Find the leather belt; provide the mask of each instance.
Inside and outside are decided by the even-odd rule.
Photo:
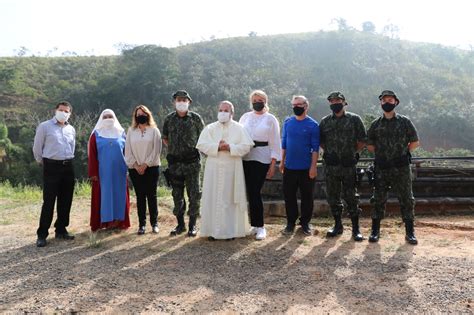
[[[254,141],[254,147],[261,147],[268,146],[269,143],[268,142]]]
[[[57,160],[45,158],[43,158],[43,162],[49,164],[64,165],[68,165],[72,164],[73,160],[74,159],[61,160]]]

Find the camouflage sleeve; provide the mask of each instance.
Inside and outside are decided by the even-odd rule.
[[[367,145],[375,145],[375,130],[374,132],[375,126],[375,122],[372,122],[372,123],[367,132]]]
[[[418,141],[419,140],[416,128],[410,119],[407,119],[407,134],[409,143]]]
[[[365,127],[360,116],[356,116],[356,121],[355,119],[356,127],[356,137],[358,142],[367,142],[367,133],[365,129]]]
[[[325,122],[324,118],[320,123],[319,125],[320,135],[320,146],[323,147],[324,147],[325,143],[325,138],[326,138],[324,130]]]
[[[197,115],[198,119],[197,125],[198,133],[200,135],[205,126],[205,124],[201,116],[199,114],[198,117]]]
[[[169,127],[168,128],[169,122],[169,121],[168,117],[166,117],[163,124],[162,133],[162,139],[168,139]]]

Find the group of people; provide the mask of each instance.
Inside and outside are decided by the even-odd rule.
[[[198,235],[197,220],[201,216],[200,235],[212,240],[221,239],[230,240],[252,234],[258,240],[265,240],[264,213],[261,193],[265,180],[273,177],[279,160],[279,170],[283,175],[283,190],[287,219],[283,234],[292,235],[298,223],[304,235],[312,235],[313,195],[319,152],[323,152],[327,200],[336,224],[326,232],[327,237],[334,237],[343,233],[342,215],[345,207],[352,221],[352,237],[356,242],[364,239],[359,227],[360,208],[356,185],[356,165],[359,159],[359,152],[365,147],[375,154],[375,181],[373,197],[372,227],[369,242],[378,242],[380,235],[380,222],[384,217],[388,192],[391,188],[397,193],[406,230],[406,240],[411,244],[418,244],[414,232],[414,200],[411,181],[410,154],[419,144],[417,132],[410,119],[395,112],[400,100],[393,91],[385,90],[379,96],[382,115],[373,121],[367,132],[360,116],[345,110],[348,104],[342,92],[331,92],[327,99],[332,113],[322,118],[319,123],[308,115],[309,101],[304,95],[293,96],[291,103],[293,115],[284,121],[281,134],[278,120],[270,112],[268,95],[262,90],[254,90],[249,97],[252,110],[242,115],[237,123],[234,119],[234,106],[229,100],[218,103],[216,121],[206,126],[199,114],[188,109],[193,100],[187,91],[180,90],[172,95],[174,110],[164,118],[162,133],[157,127],[151,111],[142,104],[134,108],[130,127],[126,133],[111,109],[103,110],[91,134],[88,145],[88,171],[92,186],[90,226],[93,232],[105,228],[130,228],[130,203],[127,178],[128,173],[135,190],[139,225],[138,234],[146,234],[147,204],[152,232],[159,234],[157,195],[158,180],[160,172],[162,145],[166,146],[168,168],[162,173],[171,187],[177,224],[169,235],[178,235],[186,232],[191,237]],[[37,235],[37,247],[46,246],[48,231],[53,219],[54,205],[57,200],[56,238],[70,240],[75,238],[67,231],[74,187],[74,169],[75,129],[67,122],[73,107],[67,102],[59,102],[55,110],[55,117],[40,124],[36,131],[33,149],[35,160],[43,166],[43,203]],[[200,184],[201,156],[206,157],[202,190]],[[187,229],[185,222],[186,212],[189,218]],[[301,202],[298,210],[298,192]],[[187,202],[184,195],[186,188]]]

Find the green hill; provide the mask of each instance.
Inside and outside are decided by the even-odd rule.
[[[236,105],[236,118],[249,109],[248,94],[254,89],[263,89],[269,94],[271,111],[281,120],[291,114],[290,99],[293,94],[305,94],[311,102],[311,115],[318,120],[329,112],[326,97],[330,91],[339,90],[344,93],[350,105],[349,110],[368,118],[381,113],[377,97],[382,89],[392,89],[397,93],[401,101],[398,111],[411,117],[419,130],[422,145],[425,149],[444,148],[462,148],[474,150],[474,53],[440,45],[394,40],[380,35],[355,31],[335,31],[286,35],[245,37],[214,40],[170,49],[149,45],[124,50],[120,56],[100,57],[28,57],[0,58],[0,110],[9,129],[9,138],[26,152],[31,144],[31,136],[36,123],[51,113],[52,104],[63,98],[69,100],[74,105],[75,125],[80,125],[83,146],[99,110],[110,107],[118,112],[122,122],[127,126],[132,108],[139,103],[147,105],[156,113],[159,125],[163,116],[171,110],[170,97],[174,90],[181,88],[188,90],[194,100],[193,109],[201,114],[207,123],[215,120],[216,106],[220,100],[228,99]]]

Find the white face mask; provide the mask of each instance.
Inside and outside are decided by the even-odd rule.
[[[221,123],[225,123],[229,121],[230,119],[230,113],[228,112],[218,112],[218,116],[217,117],[219,122]]]
[[[56,111],[55,116],[56,120],[62,123],[64,123],[69,119],[70,115],[70,113],[68,113],[61,111]]]
[[[108,119],[103,119],[102,123],[103,127],[108,128],[110,128],[114,126],[114,121],[116,121],[112,118],[106,118]]]
[[[187,102],[176,102],[176,110],[180,112],[184,112],[188,111],[189,103]]]

